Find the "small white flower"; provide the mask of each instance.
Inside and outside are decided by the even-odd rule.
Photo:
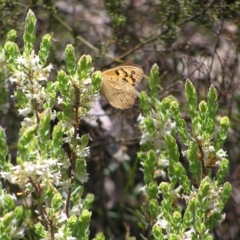
[[[186,151],[182,151],[183,158],[184,157],[186,157],[188,152],[188,150],[184,150]]]
[[[169,222],[163,219],[161,219],[157,220],[157,221],[156,225],[157,224],[163,229],[168,229],[169,227]]]
[[[91,78],[88,78],[84,80],[83,83],[84,85],[88,85],[91,84],[92,81]]]
[[[12,84],[18,82],[18,80],[16,76],[12,75],[9,79],[9,80],[11,83]]]
[[[51,111],[50,116],[51,120],[55,120],[57,116],[57,114],[56,110],[52,110],[52,113]]]
[[[209,146],[209,151],[210,153],[215,151],[214,146]]]
[[[202,136],[198,136],[195,138],[199,141],[201,141],[203,139]]]
[[[40,60],[39,56],[35,55],[34,54],[34,50],[32,56],[33,54],[32,59],[31,65],[34,66],[35,64],[35,66],[39,65],[40,61]]]
[[[64,238],[64,234],[62,230],[59,229],[58,233],[55,233],[54,235],[54,239],[63,239]],[[49,235],[49,237],[50,237],[50,236]]]
[[[183,239],[190,240],[192,239],[192,235],[195,231],[193,227],[190,227],[190,230],[184,232],[184,236],[185,238]]]
[[[175,121],[171,121],[170,126],[171,129],[174,129],[176,126],[176,122]]]
[[[0,174],[3,179],[7,179],[9,177],[10,173],[9,172],[1,171]]]
[[[57,102],[58,104],[62,104],[63,100],[63,98],[59,96],[57,98]]]
[[[21,124],[23,127],[26,126],[28,126],[29,127],[34,125],[36,123],[30,118],[24,118],[24,119]]]
[[[48,76],[50,75],[43,73],[37,73],[37,76],[33,78],[35,78],[39,81],[43,81],[41,82],[46,81],[48,80]]]
[[[71,137],[63,137],[62,139],[64,143],[71,143]]]
[[[160,166],[165,168],[169,166],[169,160],[167,159],[159,159],[158,164]]]
[[[224,158],[228,156],[226,153],[227,152],[222,149],[221,149],[216,152],[216,156],[219,158]]]
[[[27,61],[26,60],[23,56],[21,56],[17,58],[16,61],[17,64],[26,65]]]
[[[141,192],[146,192],[146,186],[144,186],[139,189]]]
[[[25,108],[23,109],[19,109],[18,112],[19,110],[19,115],[26,116],[33,111],[32,110],[31,108]]]
[[[70,236],[65,239],[69,240],[76,240],[76,238],[71,236]]]
[[[46,72],[50,73],[51,70],[54,69],[53,65],[51,63],[46,67],[43,69],[47,71]]]

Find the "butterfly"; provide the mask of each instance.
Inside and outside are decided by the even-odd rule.
[[[134,104],[137,94],[135,87],[141,82],[144,73],[142,67],[134,64],[124,64],[107,70],[102,72],[102,83],[100,87],[100,92],[113,107],[120,109],[125,109],[129,108]]]

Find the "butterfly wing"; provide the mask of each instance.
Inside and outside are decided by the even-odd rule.
[[[143,71],[140,66],[131,64],[121,65],[111,69],[102,72],[102,82],[100,90],[103,95],[113,107],[121,109],[125,109],[130,108],[134,104],[136,96],[136,92],[135,88],[139,83],[142,79],[143,75]]]
[[[105,77],[101,85],[100,90],[101,93],[112,106],[119,109],[125,109],[129,108],[134,104],[136,96],[136,91],[134,87],[127,82],[121,79],[113,80],[111,78]]]
[[[103,79],[105,76],[113,79],[113,78],[117,77],[124,80],[130,84],[135,87],[141,82],[144,73],[142,67],[134,64],[126,64],[128,65],[123,64],[111,69],[107,70],[103,72],[102,73]]]

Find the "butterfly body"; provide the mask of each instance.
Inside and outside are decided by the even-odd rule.
[[[102,83],[100,89],[100,91],[103,95],[113,107],[120,109],[126,109],[131,107],[134,103],[137,95],[136,92],[135,87],[139,84],[142,79],[143,75],[143,71],[141,67],[137,65],[129,64],[124,64],[126,65],[121,65],[111,69],[102,72]]]

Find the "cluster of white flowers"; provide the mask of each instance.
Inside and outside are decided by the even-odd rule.
[[[161,229],[165,230],[164,235],[165,238],[163,239],[168,239],[169,237],[170,232],[172,231],[172,227],[169,221],[164,217],[162,213],[157,217],[158,219],[155,225],[158,225]],[[183,231],[180,235],[178,231],[178,239],[181,240],[181,239],[188,240],[192,240],[194,235],[197,235],[197,233],[193,226],[190,226],[189,230]],[[209,230],[206,230],[205,234],[207,234]]]
[[[46,67],[42,67],[39,56],[38,57],[33,50],[30,55],[26,56],[22,55],[16,60],[17,66],[14,72],[9,79],[11,83],[16,83],[17,87],[17,90],[22,90],[27,98],[30,100],[25,104],[24,108],[19,108],[19,114],[23,116],[27,116],[32,110],[32,105],[31,107],[32,100],[35,100],[38,104],[42,106],[42,104],[48,100],[48,96],[44,88],[41,83],[47,81],[51,70],[52,70],[54,65],[50,64]]]
[[[153,109],[150,113],[150,118],[154,126],[154,131],[149,133],[146,120],[148,118],[143,117],[140,113],[138,119],[142,133],[141,141],[140,144],[143,144],[149,142],[153,144],[155,148],[155,150],[161,149],[164,144],[164,136],[167,134],[171,134],[172,130],[174,129],[176,125],[174,121],[167,117],[163,115],[160,111],[156,112]]]
[[[26,82],[27,80],[27,82],[30,80],[32,84],[35,82],[47,81],[50,72],[53,68],[53,64],[49,64],[46,68],[41,65],[40,59],[38,55],[34,55],[36,54],[33,50],[29,56],[24,56],[24,55],[17,58],[16,63],[18,64],[14,74],[10,77],[10,82],[12,83],[16,82],[18,86],[24,86]]]
[[[55,159],[44,159],[46,160],[41,160],[34,162],[24,162],[21,164],[14,166],[12,166],[8,172],[6,172],[2,171],[0,174],[2,178],[6,179],[13,184],[17,185],[22,189],[28,192],[31,192],[33,188],[33,185],[41,186],[48,186],[52,184],[56,186],[60,186],[61,184],[61,173],[58,169],[61,165],[63,165],[57,161],[59,160]],[[57,168],[57,169],[58,170],[53,170],[53,166]]]

